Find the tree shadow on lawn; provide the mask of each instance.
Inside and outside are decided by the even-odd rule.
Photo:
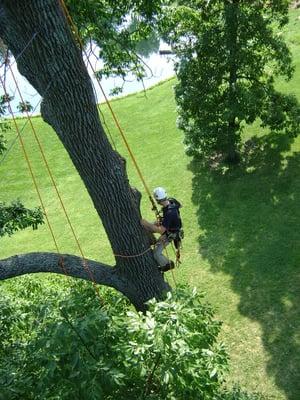
[[[189,167],[194,174],[193,183],[193,203],[199,207],[197,212],[199,225],[203,232],[199,237],[200,252],[209,262],[213,271],[223,271],[232,276],[232,289],[240,295],[239,311],[244,315],[260,323],[263,334],[262,341],[270,357],[267,367],[267,372],[275,377],[276,384],[285,392],[289,400],[300,400],[300,394],[300,215],[300,153],[294,153],[285,157],[281,153],[290,150],[291,140],[285,136],[275,135],[267,135],[254,141],[257,151],[250,151],[240,166],[226,174],[202,168],[196,161],[192,161]]]

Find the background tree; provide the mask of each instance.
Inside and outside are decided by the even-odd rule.
[[[87,47],[88,52],[94,52],[93,48],[93,44],[97,45],[96,56],[100,58],[103,63],[102,68],[96,72],[99,78],[111,76],[117,76],[122,77],[124,81],[129,73],[134,75],[138,80],[142,80],[147,75],[152,74],[152,72],[140,56],[147,56],[153,52],[158,50],[159,44],[159,39],[154,28],[154,21],[161,8],[162,0],[148,1],[144,0],[140,1],[134,0],[127,1],[123,0],[117,2],[113,0],[104,1],[100,0],[85,1],[67,0],[66,3],[83,41]],[[114,89],[114,95],[123,89],[122,88]]]
[[[87,262],[95,281],[115,288],[125,294],[137,308],[143,308],[146,300],[155,297],[160,297],[165,290],[169,288],[158,269],[149,246],[149,239],[140,222],[139,201],[141,196],[129,186],[124,159],[112,149],[101,125],[92,86],[79,49],[75,42],[60,4],[58,0],[32,1],[18,0],[13,3],[7,0],[0,0],[0,36],[17,59],[19,71],[27,78],[43,98],[41,109],[42,116],[55,130],[67,151],[86,187],[106,232],[117,264],[113,267],[89,260],[84,261],[76,256],[63,255],[65,269],[69,275],[91,280],[91,276],[83,267]],[[63,273],[61,266],[62,255],[49,253],[32,253],[0,261],[0,280],[31,272],[54,272]],[[34,36],[34,40],[27,46]]]
[[[269,1],[255,0],[250,2],[245,0],[194,1],[184,0],[170,5],[166,10],[161,26],[162,31],[177,57],[176,70],[179,82],[175,89],[176,100],[179,107],[178,125],[185,133],[185,144],[189,155],[209,156],[221,153],[228,162],[235,162],[239,160],[239,150],[242,130],[245,124],[251,124],[259,117],[262,127],[267,127],[276,132],[283,131],[295,137],[300,131],[300,107],[295,97],[278,92],[275,87],[275,78],[281,76],[288,80],[292,77],[293,69],[291,55],[279,31],[288,23],[288,14],[289,0]]]

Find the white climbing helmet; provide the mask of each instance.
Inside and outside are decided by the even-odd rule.
[[[155,200],[160,201],[165,200],[167,198],[167,194],[165,189],[161,187],[158,187],[154,189],[153,193]]]

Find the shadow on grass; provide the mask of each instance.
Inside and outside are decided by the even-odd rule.
[[[239,167],[224,175],[201,167],[196,161],[191,162],[190,168],[194,174],[193,183],[193,203],[199,207],[197,212],[199,225],[204,233],[199,236],[200,252],[209,262],[213,271],[222,271],[231,275],[233,290],[240,295],[239,311],[244,315],[260,323],[263,334],[263,344],[270,356],[267,368],[268,373],[274,376],[278,387],[284,390],[289,400],[300,400],[300,218],[300,153],[294,153],[285,157],[281,153],[290,150],[290,140],[283,136],[269,135],[255,140],[256,151],[251,151]]]

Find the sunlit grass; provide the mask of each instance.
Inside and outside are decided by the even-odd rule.
[[[245,138],[257,135],[263,149],[229,174],[222,176],[200,167],[185,155],[182,143],[182,135],[176,128],[176,109],[172,88],[175,83],[174,78],[143,93],[134,94],[111,103],[118,117],[150,189],[159,185],[166,187],[169,194],[179,199],[184,205],[182,212],[186,237],[184,241],[183,264],[175,273],[177,282],[187,282],[198,287],[206,293],[206,299],[216,307],[218,317],[224,321],[223,337],[232,358],[230,381],[238,381],[249,390],[256,390],[271,394],[277,399],[300,400],[300,292],[299,288],[300,242],[300,184],[299,180],[300,162],[300,139],[293,140],[280,136],[266,135],[257,124],[245,130]],[[113,259],[106,236],[86,191],[68,156],[51,128],[38,117],[34,122],[59,189],[86,256],[113,264]],[[32,164],[61,252],[80,254],[78,250],[53,189],[28,125],[23,136]],[[0,167],[1,190],[0,201],[8,201],[19,197],[29,208],[39,204],[20,146],[16,144]],[[55,251],[54,245],[46,225],[36,231],[27,230],[1,240],[0,258],[31,251]],[[300,11],[291,12],[291,21],[286,33],[294,55],[296,72],[291,82],[278,82],[280,89],[295,93],[300,100]],[[131,184],[143,192],[142,210],[145,217],[151,220],[153,216],[141,183],[128,157],[127,152],[113,124],[106,106],[101,106],[119,152],[128,159],[128,173]],[[8,137],[9,142],[16,138],[13,130]],[[20,127],[25,120],[19,119]]]

